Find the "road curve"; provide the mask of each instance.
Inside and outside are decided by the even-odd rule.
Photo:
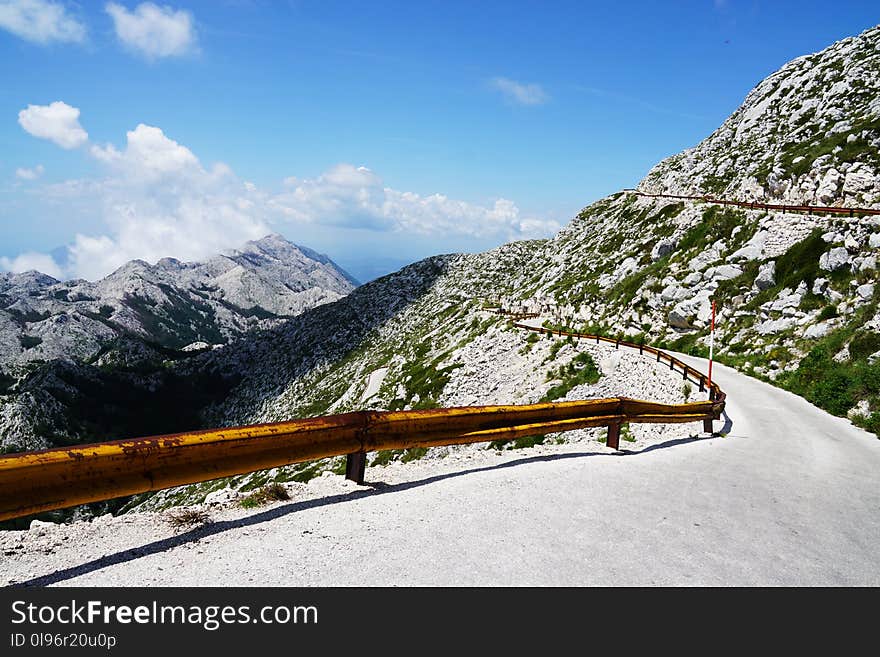
[[[131,538],[128,549],[71,561],[66,569],[45,570],[36,554],[30,583],[74,585],[880,585],[880,485],[880,442],[874,436],[820,410],[796,396],[717,364],[713,373],[728,396],[724,437],[704,437],[655,446],[638,453],[613,453],[603,446],[565,445],[522,454],[481,452],[467,462],[454,459],[415,462],[396,468],[403,480],[305,502],[292,502],[169,539]],[[368,468],[366,480],[376,482],[392,470]],[[707,371],[704,359],[678,355],[692,366]],[[16,581],[29,581],[18,571]]]

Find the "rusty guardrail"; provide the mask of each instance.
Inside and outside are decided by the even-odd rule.
[[[703,420],[705,431],[712,432],[712,420],[719,418],[724,406],[724,394],[713,382],[709,401],[670,405],[620,397],[606,399],[521,405],[497,405],[402,411],[363,411],[283,422],[114,441],[0,456],[0,521],[51,510],[230,476],[326,457],[347,455],[346,477],[363,483],[367,452],[515,439],[523,436],[601,426],[608,427],[607,446],[618,450],[620,428],[623,423],[682,423]],[[705,378],[693,368],[654,348],[597,336],[570,334],[575,337],[605,341],[640,349],[668,360],[671,368],[684,366],[684,378],[698,375],[702,391]],[[516,323],[522,329],[569,334]]]
[[[742,201],[718,199],[708,195],[696,196],[661,194],[654,194],[643,192],[633,189],[626,189],[622,191],[633,193],[639,196],[655,198],[667,198],[685,200],[693,200],[722,205],[729,205],[753,209],[780,210],[784,213],[789,212],[797,212],[813,214],[828,214],[847,215],[852,218],[857,215],[862,216],[880,215],[880,209],[825,206],[771,204],[751,201]]]

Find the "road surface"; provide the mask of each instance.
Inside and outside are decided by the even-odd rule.
[[[3,560],[7,579],[34,585],[664,585],[880,585],[880,440],[788,393],[716,364],[715,378],[728,394],[727,422],[715,422],[728,435],[675,441],[632,453],[615,453],[600,444],[576,444],[498,455],[486,450],[461,459],[425,460],[387,468],[368,468],[367,479],[375,487],[359,488],[336,477],[326,478],[327,494],[222,518],[204,528],[175,534],[155,520],[108,518],[104,532],[96,522],[90,539],[55,540],[52,555],[23,553]],[[693,366],[706,371],[705,360],[681,356]]]

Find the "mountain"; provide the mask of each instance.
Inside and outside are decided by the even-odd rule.
[[[59,372],[72,372],[90,366],[109,373],[116,369],[149,368],[151,364],[179,358],[227,343],[252,331],[274,325],[313,307],[340,299],[358,284],[327,257],[289,242],[280,235],[270,235],[230,252],[201,262],[186,263],[167,257],[152,265],[140,260],[129,262],[105,278],[95,282],[76,280],[61,282],[38,272],[16,274],[0,273],[0,396],[0,447],[25,446],[31,448],[54,444],[49,435],[38,438],[32,425],[44,413],[27,414],[36,408],[25,401],[44,397],[48,389],[65,390],[66,397],[76,396],[70,385],[51,387]],[[69,401],[43,399],[51,408]]]
[[[878,134],[880,127],[880,96],[878,92],[878,27],[840,41],[821,52],[797,58],[759,83],[748,95],[741,106],[715,132],[697,146],[666,159],[653,168],[638,187],[645,192],[690,195],[706,193],[748,201],[769,199],[789,204],[868,206],[880,201],[880,193],[875,184],[880,161],[878,154]]]
[[[692,394],[656,370],[587,345],[529,335],[483,309],[488,300],[540,312],[552,323],[639,340],[695,354],[706,354],[712,299],[718,304],[717,359],[791,390],[837,415],[847,415],[873,432],[880,432],[880,292],[874,283],[880,246],[880,219],[803,214],[728,207],[709,202],[646,197],[626,189],[589,205],[552,239],[511,243],[482,254],[435,256],[368,283],[335,302],[324,304],[223,346],[108,384],[106,371],[59,372],[43,415],[56,433],[85,420],[71,415],[64,395],[90,400],[95,390],[120,401],[117,410],[95,409],[90,419],[94,436],[108,426],[131,425],[121,394],[157,410],[169,399],[184,400],[177,429],[271,421],[365,408],[395,409],[502,402],[512,403],[625,394],[673,402]],[[794,60],[756,86],[738,110],[701,144],[656,165],[638,186],[639,192],[880,207],[880,28],[874,28],[816,54]],[[166,491],[131,502],[144,508],[197,501],[228,486],[247,490],[271,481],[306,480],[343,462],[332,459]],[[598,433],[587,430],[534,440],[596,440]],[[372,455],[373,462],[421,457],[420,451]],[[663,426],[633,427],[635,441],[664,430]],[[151,414],[136,414],[144,435],[157,426]]]

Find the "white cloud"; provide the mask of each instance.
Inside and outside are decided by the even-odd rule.
[[[203,172],[199,161],[189,149],[166,137],[160,128],[139,124],[134,130],[126,132],[127,144],[125,151],[119,152],[112,143],[105,146],[94,145],[89,149],[92,156],[104,163],[116,167],[125,173],[154,180],[170,174],[184,174],[194,171]]]
[[[80,110],[61,101],[56,101],[47,106],[31,105],[19,112],[18,121],[24,130],[36,137],[50,140],[62,148],[69,149],[79,147],[88,140],[88,134],[79,123]]]
[[[26,252],[12,259],[5,257],[0,257],[0,270],[10,271],[14,273],[19,273],[32,270],[38,271],[58,279],[62,279],[63,275],[61,269],[50,255],[32,252]]]
[[[35,180],[41,176],[44,172],[44,167],[38,164],[37,166],[31,169],[25,168],[17,168],[15,173],[16,177],[22,180]]]
[[[86,35],[85,26],[67,13],[64,5],[46,0],[0,0],[0,27],[26,40],[40,44],[46,44],[54,41],[63,42],[84,42]]]
[[[491,87],[500,92],[509,100],[518,104],[530,106],[545,104],[550,98],[540,85],[536,84],[525,84],[503,77],[496,77],[491,82]]]
[[[557,222],[522,217],[515,203],[506,199],[496,199],[489,207],[452,199],[442,194],[423,195],[395,190],[384,186],[380,177],[369,169],[341,163],[315,180],[285,179],[289,190],[268,199],[268,205],[276,209],[289,219],[300,222],[438,236],[461,235],[476,237],[500,237],[511,239],[530,237],[546,237],[560,228]]]
[[[133,12],[114,2],[110,2],[105,7],[106,12],[112,17],[117,37],[128,48],[149,58],[157,58],[184,55],[196,49],[196,36],[193,17],[188,11],[174,9],[168,6],[158,6],[150,2],[140,3]]]
[[[125,147],[92,145],[89,151],[106,169],[103,179],[79,179],[44,185],[40,194],[49,202],[72,206],[82,201],[102,218],[107,230],[75,235],[63,268],[44,255],[38,268],[55,276],[62,268],[67,276],[100,279],[133,258],[154,262],[163,257],[200,260],[278,230],[278,224],[292,223],[298,230],[341,227],[417,236],[499,238],[545,237],[560,228],[556,222],[523,216],[511,200],[498,199],[484,205],[451,199],[441,194],[424,195],[387,188],[378,174],[367,168],[342,163],[313,179],[288,178],[280,192],[265,191],[255,184],[238,178],[228,166],[220,162],[206,168],[191,150],[165,135],[160,128],[141,124],[127,133]],[[26,254],[29,263],[40,254]],[[2,264],[12,269],[13,260]],[[16,258],[15,267],[24,266]]]
[[[112,145],[91,147],[90,153],[107,166],[107,177],[98,187],[78,185],[54,187],[60,195],[81,192],[99,199],[110,235],[77,235],[70,249],[70,266],[72,274],[90,279],[102,277],[128,261],[137,258],[153,262],[168,255],[184,260],[201,259],[267,234],[272,230],[260,215],[248,211],[254,205],[248,198],[251,193],[226,165],[219,163],[206,169],[191,151],[166,135],[157,127],[141,124],[127,133],[126,147],[121,150]]]

